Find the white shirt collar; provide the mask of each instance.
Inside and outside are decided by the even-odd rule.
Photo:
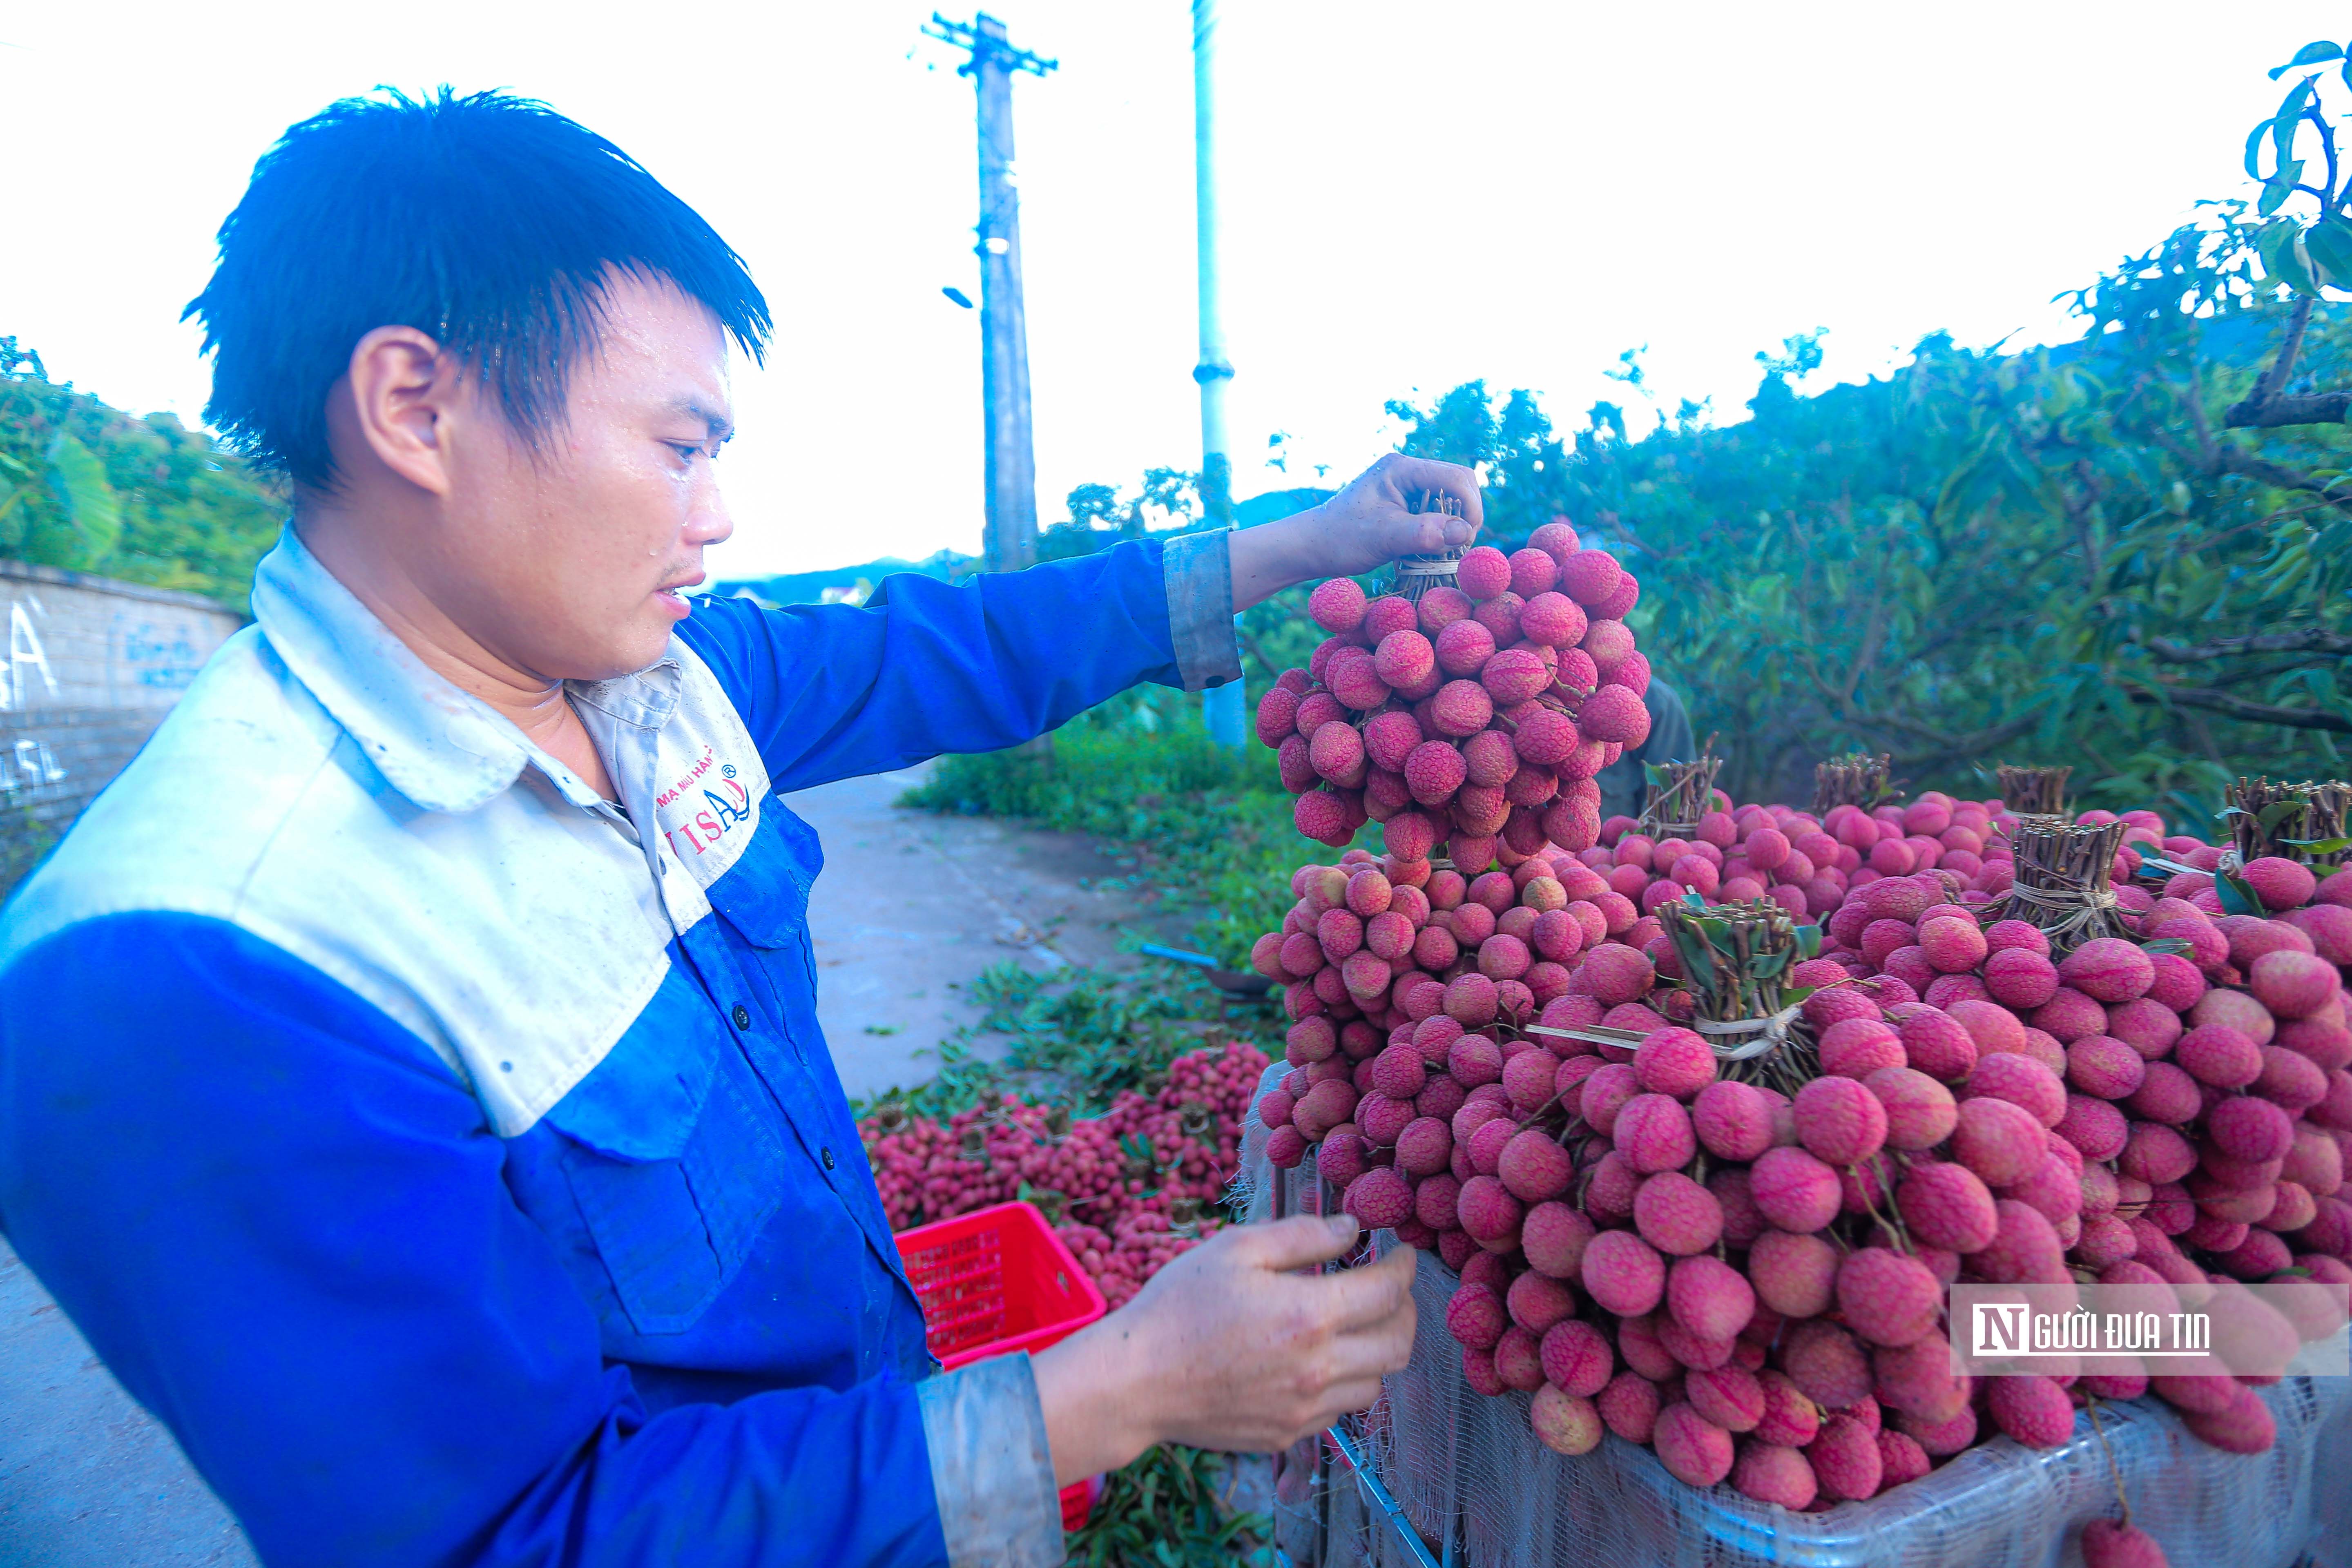
[[[526,765],[535,767],[572,804],[593,807],[600,798],[571,768],[530,742],[511,721],[427,666],[307,550],[290,524],[257,569],[252,593],[254,616],[279,658],[400,793],[422,809],[457,814],[475,809],[509,788]],[[571,693],[604,718],[659,731],[677,701],[678,667],[674,655],[640,672],[604,681],[573,683]],[[606,726],[590,721],[601,746]]]

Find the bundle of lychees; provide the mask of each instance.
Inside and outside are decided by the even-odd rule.
[[[1217,1205],[1237,1168],[1241,1125],[1267,1060],[1256,1047],[1239,1041],[1183,1055],[1170,1064],[1166,1083],[1154,1096],[1124,1090],[1101,1116],[1083,1119],[1009,1095],[940,1121],[888,1107],[869,1114],[859,1124],[887,1217],[895,1232],[1021,1197],[1035,1202],[1115,1309],[1132,1297],[1161,1265],[1220,1227]]]
[[[2305,1279],[2352,1284],[2352,1209],[2340,1195],[2352,1140],[2352,1058],[2341,967],[2352,962],[2352,872],[2263,858],[2231,870],[2218,847],[2165,834],[2153,814],[2084,814],[2103,858],[2066,890],[2034,862],[2023,895],[2014,842],[2077,830],[1930,793],[1909,805],[1806,813],[1717,799],[1689,840],[1653,841],[1620,817],[1572,849],[1454,828],[1450,868],[1420,859],[1441,829],[1295,875],[1296,905],[1252,956],[1285,989],[1292,1072],[1259,1105],[1276,1164],[1315,1163],[1360,1220],[1436,1253],[1461,1276],[1447,1315],[1474,1387],[1529,1391],[1538,1436],[1562,1453],[1587,1452],[1606,1430],[1653,1447],[1676,1478],[1802,1509],[1866,1498],[1919,1475],[1996,1429],[2031,1446],[2063,1443],[2085,1399],[2160,1395],[2210,1444],[2258,1452],[2275,1434],[2254,1378],[1962,1377],[1949,1371],[1944,1288],[1954,1281],[2197,1283]],[[1714,922],[1814,918],[1784,971],[1789,1014],[1722,1030],[1656,910],[1668,902],[1711,906]],[[1765,1032],[1782,1043],[1764,1054],[1738,1054]]]
[[[1605,551],[1583,549],[1564,521],[1536,529],[1528,546],[1508,556],[1487,545],[1470,548],[1454,565],[1457,586],[1433,586],[1415,600],[1397,592],[1369,599],[1353,579],[1332,579],[1314,590],[1308,614],[1330,635],[1303,669],[1286,670],[1256,710],[1258,738],[1279,752],[1282,781],[1298,797],[1294,818],[1304,835],[1338,847],[1369,820],[1383,823],[1386,847],[1402,868],[1393,879],[1418,886],[1427,859],[1449,844],[1456,864],[1517,861],[1547,843],[1579,848],[1595,843],[1600,827],[1598,771],[1647,737],[1651,721],[1641,700],[1651,673],[1622,618],[1638,600],[1639,584]]]

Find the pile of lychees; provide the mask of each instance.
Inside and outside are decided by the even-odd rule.
[[[1308,614],[1329,635],[1304,669],[1286,670],[1256,710],[1258,738],[1278,750],[1283,784],[1297,797],[1294,818],[1303,835],[1339,847],[1369,820],[1381,822],[1391,856],[1411,868],[1448,845],[1457,865],[1525,857],[1547,843],[1580,848],[1596,842],[1601,823],[1596,773],[1649,734],[1650,719],[1641,700],[1651,673],[1623,618],[1638,601],[1639,584],[1608,552],[1580,548],[1573,528],[1558,521],[1535,530],[1528,546],[1507,556],[1488,545],[1470,548],[1455,564],[1455,586],[1433,586],[1416,600],[1393,593],[1370,599],[1351,578],[1330,579],[1313,591]]]
[[[1267,1059],[1255,1047],[1238,1041],[1176,1058],[1156,1095],[1122,1091],[1100,1117],[1079,1118],[1009,1095],[940,1121],[888,1109],[870,1114],[861,1123],[866,1149],[894,1232],[1018,1198],[1036,1201],[1114,1310],[1132,1297],[1161,1265],[1220,1228],[1217,1205],[1238,1167],[1240,1130]]]
[[[1331,612],[1313,687],[1261,709],[1261,736],[1283,746],[1286,778],[1315,770],[1297,820],[1310,837],[1344,844],[1361,815],[1387,818],[1387,857],[1359,849],[1295,874],[1293,909],[1253,950],[1255,966],[1284,988],[1291,1071],[1258,1106],[1276,1165],[1312,1161],[1360,1220],[1439,1255],[1461,1277],[1447,1314],[1473,1387],[1530,1392],[1536,1433],[1561,1453],[1588,1452],[1606,1430],[1652,1447],[1677,1479],[1803,1510],[1873,1497],[1999,1431],[2032,1447],[2066,1442],[2086,1400],[2160,1396],[2209,1444],[2255,1453],[2275,1438],[2255,1377],[1965,1377],[1950,1371],[1944,1288],[1954,1282],[2352,1282],[2352,1209],[2342,1190],[2352,1138],[2352,1047],[2342,972],[2352,961],[2352,871],[2263,858],[2240,867],[2148,813],[2127,813],[2112,868],[2117,935],[2054,952],[2033,903],[2008,904],[2020,822],[1999,805],[1927,793],[1910,804],[1807,814],[1721,796],[1685,837],[1652,837],[1625,817],[1586,830],[1581,792],[1602,753],[1572,696],[1530,685],[1477,698],[1441,683],[1411,630],[1374,620]],[[1656,910],[1691,898],[1817,921],[1819,952],[1787,972],[1807,1077],[1782,1093],[1690,1028],[1696,999]],[[1587,751],[1542,752],[1536,801],[1509,795],[1529,730],[1558,722]],[[2097,1553],[2155,1548],[2140,1532],[2102,1521]],[[1530,649],[1475,620],[1487,663]],[[1478,785],[1472,758],[1487,747],[1508,763]],[[1524,634],[1542,592],[1507,607]],[[1458,717],[1428,707],[1454,690]]]

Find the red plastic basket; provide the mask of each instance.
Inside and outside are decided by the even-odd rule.
[[[1034,1205],[1013,1201],[899,1233],[896,1237],[906,1271],[922,1306],[930,1352],[950,1370],[992,1355],[1043,1350],[1106,1314],[1105,1298]],[[1096,1483],[1082,1480],[1062,1490],[1065,1530],[1077,1530],[1089,1513]]]

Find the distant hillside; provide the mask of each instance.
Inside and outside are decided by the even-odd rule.
[[[721,596],[747,595],[772,605],[782,605],[834,602],[862,602],[866,594],[857,590],[861,582],[868,592],[888,575],[911,573],[950,581],[977,568],[978,558],[945,549],[919,562],[887,557],[865,563],[815,572],[781,574],[761,578],[720,579],[709,591]]]
[[[950,582],[979,569],[979,558],[944,550],[918,563],[894,558],[816,572],[716,581],[709,591],[721,596],[746,595],[774,605],[845,602],[860,603],[887,575],[910,572]],[[1269,492],[1239,501],[1234,508],[1238,526],[1248,527],[1290,516],[1330,497],[1332,490],[1306,487]],[[1112,528],[1075,529],[1065,521],[1044,530],[1041,538],[1048,559],[1092,552],[1130,535]],[[1168,537],[1199,530],[1204,524],[1195,521],[1152,534]]]

